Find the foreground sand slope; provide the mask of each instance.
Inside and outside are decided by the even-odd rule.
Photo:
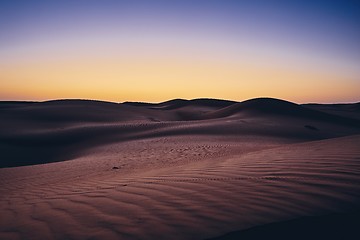
[[[187,143],[183,137],[163,138],[140,141],[140,146],[156,146],[156,141],[161,148],[148,149],[143,158],[151,153],[164,160],[182,156],[187,159],[196,159],[185,164],[161,164],[153,158],[153,164],[144,168],[140,165],[124,166],[117,165],[118,169],[112,169],[115,163],[121,163],[111,158],[117,150],[122,149],[121,153],[130,156],[139,144],[127,145],[128,153],[118,145],[111,145],[95,150],[101,156],[107,152],[109,160],[98,161],[95,153],[90,154],[76,160],[42,165],[0,169],[1,192],[0,223],[0,239],[200,239],[214,237],[231,231],[244,229],[258,225],[305,216],[320,215],[333,212],[347,212],[360,207],[360,135],[304,143],[290,144],[263,142],[262,147],[255,147],[249,143],[243,151],[239,150],[244,142],[217,139],[215,144],[203,137],[196,139],[197,144]],[[135,160],[142,157],[138,155],[131,158]]]

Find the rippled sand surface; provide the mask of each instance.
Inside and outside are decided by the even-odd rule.
[[[20,151],[31,146],[39,149],[29,152],[29,159],[45,158],[46,164],[0,168],[0,239],[205,239],[223,235],[229,232],[307,216],[321,216],[333,213],[350,213],[360,207],[360,137],[357,133],[357,126],[350,126],[346,123],[322,120],[318,118],[293,116],[271,116],[264,113],[252,115],[247,112],[231,112],[232,115],[200,120],[169,120],[159,122],[138,120],[129,122],[103,123],[95,122],[67,124],[54,131],[54,126],[33,125],[11,135],[9,129],[3,129],[0,133],[0,146],[8,156],[14,149]],[[53,158],[41,154],[41,148],[50,147]],[[72,138],[70,145],[62,145],[62,139]],[[70,159],[66,161],[56,156],[63,153]],[[306,124],[316,127],[316,130],[306,128]],[[162,116],[177,113],[160,112]],[[53,143],[41,145],[53,138]],[[219,110],[214,109],[211,114],[218,114]],[[26,154],[16,156],[21,158],[26,158]],[[54,144],[61,147],[51,149]],[[221,114],[228,110],[223,108]]]

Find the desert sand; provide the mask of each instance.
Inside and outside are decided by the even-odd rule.
[[[360,183],[360,103],[335,105],[313,104],[300,105],[277,99],[259,98],[240,102],[209,99],[181,100],[177,99],[157,104],[126,102],[122,104],[87,100],[61,100],[42,102],[0,102],[0,148],[1,152],[0,173],[0,239],[239,239],[250,239],[276,236],[289,240],[289,228],[306,235],[290,235],[293,239],[299,236],[317,239],[324,234],[356,239],[359,235]]]

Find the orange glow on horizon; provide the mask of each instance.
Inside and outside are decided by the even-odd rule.
[[[144,58],[140,60],[136,58],[87,60],[81,59],[70,61],[61,61],[37,62],[13,65],[8,65],[0,74],[1,79],[8,79],[2,83],[1,96],[2,100],[10,99],[19,100],[38,100],[68,98],[74,98],[95,99],[118,102],[127,101],[135,101],[158,102],[175,98],[184,98],[188,99],[204,97],[238,100],[242,100],[262,96],[270,96],[297,102],[303,102],[314,101],[323,102],[356,100],[358,96],[356,89],[360,89],[359,83],[355,86],[342,85],[342,81],[337,81],[343,76],[287,68],[283,66],[263,66],[244,61],[235,63],[218,60],[191,61],[184,58],[158,58],[151,59]],[[343,99],[344,92],[348,98]]]

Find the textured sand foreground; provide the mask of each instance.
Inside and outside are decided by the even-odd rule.
[[[0,130],[0,145],[6,157],[24,165],[27,155],[30,163],[49,162],[45,164],[6,168],[11,162],[2,160],[4,168],[0,169],[0,239],[203,239],[216,237],[236,230],[242,230],[261,225],[309,216],[321,216],[333,213],[350,213],[360,208],[360,138],[357,120],[315,111],[308,112],[298,105],[284,110],[281,102],[270,102],[276,110],[269,112],[256,105],[244,110],[244,105],[236,106],[230,101],[227,106],[197,104],[190,105],[180,101],[180,107],[165,105],[125,106],[127,113],[131,110],[133,114],[118,114],[125,119],[118,119],[113,122],[96,120],[86,121],[50,120],[33,113],[34,107],[27,107],[32,116],[14,121],[14,106],[6,107],[7,118],[1,120],[10,127]],[[179,107],[188,118],[191,112],[202,112],[203,119],[179,119]],[[25,116],[23,107],[17,106],[19,112]],[[150,116],[150,119],[138,119],[138,116]],[[25,154],[15,153],[22,150],[29,151]]]

